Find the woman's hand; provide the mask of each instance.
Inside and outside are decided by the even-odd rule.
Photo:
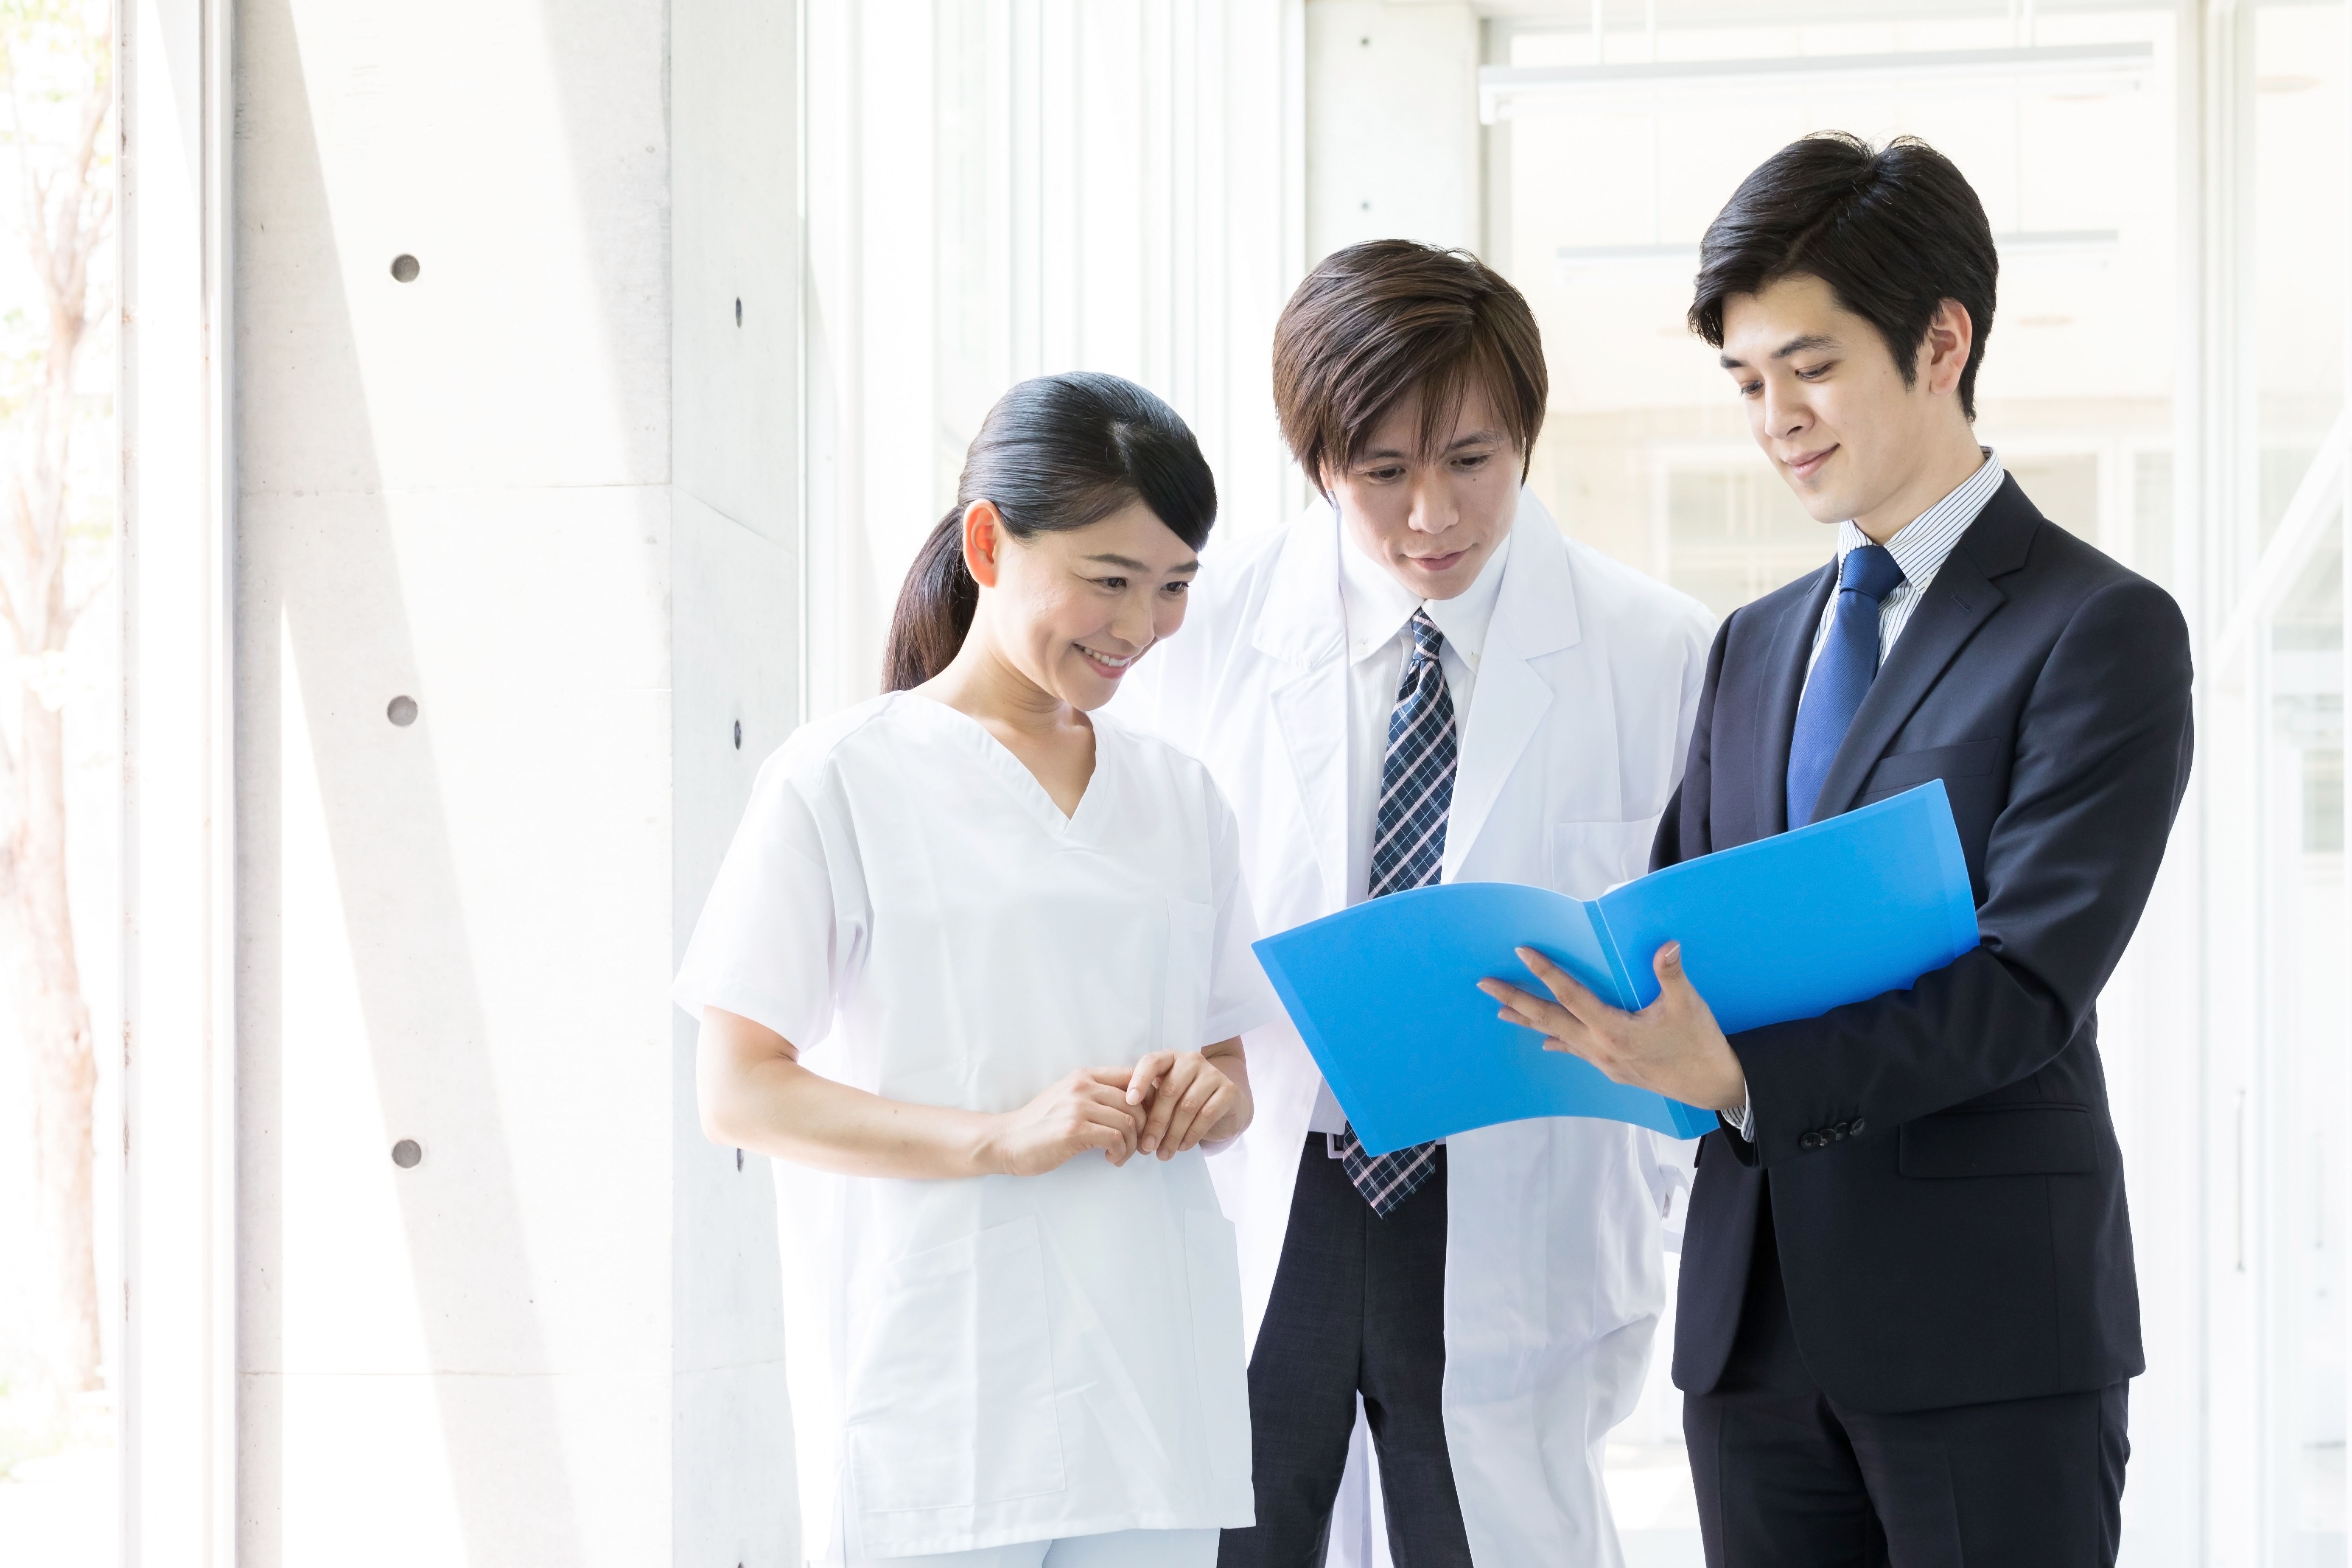
[[[1135,1152],[1147,1113],[1126,1094],[1126,1075],[1114,1068],[1079,1069],[1063,1077],[1020,1109],[992,1117],[982,1158],[986,1169],[1014,1175],[1039,1175],[1054,1170],[1090,1149],[1099,1149],[1114,1166],[1123,1165]]]
[[[1139,1110],[1149,1108],[1138,1143],[1139,1151],[1167,1160],[1204,1142],[1234,1138],[1249,1124],[1251,1105],[1238,1038],[1198,1051],[1150,1053],[1136,1063],[1125,1085],[1125,1101]]]

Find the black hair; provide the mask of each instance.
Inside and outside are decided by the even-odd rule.
[[[976,611],[979,589],[963,559],[963,516],[973,501],[991,501],[1013,539],[1085,528],[1140,500],[1184,543],[1198,551],[1210,536],[1217,508],[1213,478],[1189,427],[1165,402],[1139,385],[1108,374],[1076,373],[1024,380],[1012,388],[992,408],[968,451],[954,505],[927,537],[904,581],[892,620],[885,658],[884,690],[896,691],[921,685],[945,668],[960,649]]]
[[[1942,300],[1952,300],[1967,310],[1973,330],[1970,354],[1958,384],[1963,413],[1973,421],[1975,379],[1990,335],[1997,290],[1998,254],[1981,202],[1957,166],[1922,140],[1899,136],[1879,150],[1849,132],[1821,132],[1792,142],[1751,172],[1706,232],[1688,323],[1710,346],[1722,347],[1724,301],[1797,274],[1819,278],[1845,309],[1870,321],[1884,340],[1907,386],[1915,382],[1919,351]]]

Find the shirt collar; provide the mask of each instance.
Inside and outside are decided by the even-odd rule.
[[[1471,587],[1450,600],[1423,601],[1361,550],[1335,514],[1334,521],[1340,534],[1340,590],[1350,662],[1360,662],[1385,647],[1402,630],[1417,611],[1425,608],[1437,629],[1472,668],[1475,668],[1496,608],[1510,546],[1508,529]]]
[[[1980,447],[1984,461],[1971,476],[1886,542],[1885,547],[1894,557],[1906,583],[1916,587],[1931,581],[1963,535],[2003,482],[2006,471],[1994,449]],[[1837,552],[1840,563],[1852,550],[1874,542],[1851,520],[1840,523]]]

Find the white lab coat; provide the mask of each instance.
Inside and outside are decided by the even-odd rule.
[[[1026,768],[977,721],[925,696],[898,692],[799,731],[763,768],[681,967],[674,994],[692,1014],[712,1005],[763,1023],[800,1047],[809,1068],[898,1101],[1005,1112],[1074,1069],[1213,1044],[1279,1012],[1252,956],[1233,816],[1199,763],[1107,717],[1097,724],[1096,769],[1075,812],[1066,818]],[[1044,1175],[907,1181],[780,1170],[791,1380],[808,1554],[820,1561],[947,1552],[1116,1531],[1205,1529],[1250,1523],[1249,1440],[1234,1239],[1198,1151],[1114,1167],[1088,1152]]]
[[[1621,1562],[1599,1469],[1603,1437],[1638,1399],[1664,1296],[1661,1213],[1687,1173],[1688,1148],[1613,1121],[1549,1118],[1479,1130],[1449,1140],[1444,1422],[1470,1545],[1480,1564]],[[1540,502],[1523,491],[1468,713],[1460,719],[1458,766],[1443,865],[1444,879],[1528,882],[1587,899],[1643,872],[1654,827],[1682,772],[1713,626],[1698,603],[1564,537]],[[1347,647],[1339,584],[1339,521],[1320,502],[1276,537],[1207,563],[1182,631],[1143,660],[1118,708],[1205,760],[1240,819],[1243,871],[1261,930],[1276,932],[1341,910],[1347,898]],[[1282,1248],[1297,1163],[1320,1076],[1286,1020],[1244,1037],[1257,1113],[1249,1132],[1210,1163],[1222,1202],[1239,1229],[1245,1333],[1254,1347]]]

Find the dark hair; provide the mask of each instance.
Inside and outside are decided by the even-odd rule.
[[[1945,299],[1967,310],[1973,330],[1970,354],[1958,386],[1964,416],[1974,420],[1974,383],[1991,332],[1999,257],[1982,204],[1958,167],[1922,140],[1899,136],[1879,150],[1849,132],[1822,132],[1791,143],[1759,165],[1741,184],[1705,234],[1688,324],[1713,347],[1722,347],[1724,301],[1796,274],[1816,277],[1828,286],[1843,307],[1870,321],[1883,338],[1907,386],[1916,381],[1917,357],[1930,323]]]
[[[1364,243],[1335,252],[1312,269],[1288,301],[1276,325],[1273,358],[1274,394],[1284,437],[1310,482],[1322,489],[1326,470],[1341,468],[1360,455],[1378,423],[1416,388],[1423,394],[1417,448],[1426,458],[1444,444],[1465,395],[1475,384],[1486,392],[1523,458],[1523,479],[1546,409],[1549,384],[1538,330],[1526,300],[1506,279],[1466,252],[1394,239]]]
[[[1177,536],[1196,551],[1206,542],[1217,512],[1214,480],[1190,429],[1169,405],[1146,389],[1116,376],[1091,372],[1034,378],[1013,386],[992,408],[968,451],[954,506],[932,530],[908,572],[894,612],[885,659],[884,690],[905,690],[932,679],[953,659],[968,632],[978,603],[978,587],[964,562],[962,523],[966,509],[979,500],[992,502],[1009,534],[1017,539],[1088,527],[1139,499]]]

